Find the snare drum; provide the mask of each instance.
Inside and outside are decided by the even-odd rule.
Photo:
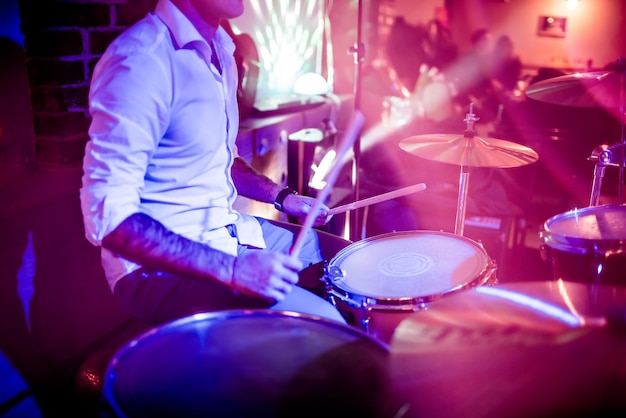
[[[553,271],[554,279],[596,284],[626,285],[626,205],[604,205],[572,210],[555,216],[545,221],[539,232],[540,240],[540,252],[543,259],[551,263]]]
[[[482,245],[468,238],[445,232],[425,231],[402,231],[384,234],[353,243],[339,252],[327,265],[325,275],[328,297],[337,307],[349,324],[362,328],[367,333],[386,343],[390,342],[394,329],[404,317],[425,307],[430,303],[446,295],[465,289],[483,285],[497,284],[495,262],[488,256]]]
[[[118,417],[268,417],[325,417],[330,409],[339,416],[380,417],[393,415],[388,411],[396,407],[390,400],[388,373],[388,347],[352,326],[301,314],[266,310],[244,310],[197,314],[154,328],[123,346],[110,361],[105,375],[104,398]]]

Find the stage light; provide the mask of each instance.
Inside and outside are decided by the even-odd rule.
[[[326,94],[330,93],[330,89],[328,84],[324,78],[320,75],[316,73],[305,73],[296,79],[293,89],[294,93],[309,95],[319,95]]]
[[[316,190],[321,190],[325,188],[326,183],[325,179],[332,167],[336,157],[336,151],[333,149],[331,149],[323,156],[319,164],[313,164],[311,168],[314,174],[310,177],[309,186],[310,187]]]
[[[573,9],[577,8],[579,4],[579,0],[567,0],[567,4],[569,9]]]
[[[261,0],[247,2],[246,10],[242,16],[231,20],[233,30],[236,34],[247,33],[254,39],[259,58],[259,74],[257,98],[261,100],[274,96],[293,93],[294,84],[298,77],[310,72],[322,73],[324,49],[324,11],[323,2],[303,0]]]

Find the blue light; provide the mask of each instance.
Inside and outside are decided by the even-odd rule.
[[[561,321],[572,326],[581,326],[583,321],[580,318],[557,306],[545,302],[539,299],[530,296],[507,290],[493,287],[477,287],[476,292],[494,296],[509,300],[518,304],[529,307]]]
[[[18,0],[2,0],[0,3],[0,37],[8,38],[23,47],[23,35],[20,29],[20,17],[19,13]]]

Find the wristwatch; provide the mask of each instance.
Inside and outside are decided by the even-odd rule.
[[[284,212],[283,203],[286,197],[293,194],[295,195],[299,193],[289,187],[286,187],[280,191],[277,196],[274,202],[274,206],[278,211],[283,212]]]

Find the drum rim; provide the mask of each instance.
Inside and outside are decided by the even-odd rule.
[[[290,318],[304,321],[310,323],[320,323],[326,326],[343,331],[368,341],[385,355],[389,354],[390,350],[389,345],[352,326],[314,315],[291,311],[283,311],[267,309],[233,309],[210,312],[203,312],[194,314],[152,327],[124,344],[114,353],[106,367],[103,384],[103,395],[106,402],[113,410],[116,416],[122,418],[127,416],[119,404],[114,394],[114,388],[117,377],[117,371],[123,358],[129,354],[136,346],[146,344],[150,341],[190,323],[199,322],[207,320],[218,320],[257,317],[270,317]]]
[[[464,283],[440,293],[430,295],[416,296],[391,297],[369,296],[349,291],[345,289],[334,287],[330,292],[335,292],[338,288],[345,295],[335,295],[341,298],[355,298],[351,301],[359,302],[360,307],[365,307],[369,310],[394,312],[401,311],[416,311],[425,307],[423,305],[431,303],[452,294],[465,289],[472,289],[481,286],[489,286],[496,269],[495,262],[490,259],[488,265],[481,272],[480,277],[475,280]]]
[[[489,258],[487,253],[483,246],[478,242],[467,237],[444,231],[428,230],[405,230],[401,231],[390,232],[370,237],[365,238],[359,241],[354,242],[342,249],[333,257],[329,263],[329,266],[334,264],[344,258],[348,252],[352,253],[354,249],[358,249],[369,243],[386,239],[393,236],[412,235],[423,235],[428,234],[445,236],[464,241],[476,247]]]
[[[545,221],[541,226],[539,230],[539,235],[542,245],[550,247],[559,250],[581,254],[591,253],[599,253],[613,248],[620,247],[626,244],[626,239],[613,238],[600,240],[596,239],[570,236],[558,233],[549,228],[556,222],[563,219],[569,219],[577,213],[584,215],[591,212],[605,210],[622,212],[626,213],[626,204],[606,204],[604,205],[592,206],[579,209],[574,209],[554,215]]]
[[[147,340],[156,338],[160,335],[167,333],[190,323],[201,322],[206,320],[225,319],[248,318],[252,316],[261,317],[271,317],[294,318],[308,322],[317,323],[321,323],[332,328],[337,328],[370,340],[386,351],[389,347],[369,335],[344,323],[319,316],[292,311],[287,311],[267,309],[232,309],[218,311],[197,313],[162,324],[156,325],[127,342],[118,349],[111,359],[112,364],[114,359],[118,359],[137,345],[145,343]]]
[[[439,235],[464,241],[478,249],[485,257],[486,263],[475,279],[458,285],[443,292],[429,295],[391,297],[379,296],[369,296],[357,293],[352,290],[339,287],[336,282],[327,277],[330,275],[326,273],[327,283],[331,288],[330,293],[339,290],[344,295],[334,295],[340,298],[356,298],[352,301],[358,301],[360,306],[373,310],[386,311],[397,311],[399,307],[407,306],[407,311],[420,309],[420,305],[424,305],[461,290],[488,284],[495,274],[497,267],[495,262],[480,243],[467,237],[444,231],[426,230],[406,230],[386,233],[366,238],[353,243],[339,251],[326,267],[326,271],[335,263],[344,259],[347,254],[359,249],[371,242],[382,240],[394,236],[417,235]]]

